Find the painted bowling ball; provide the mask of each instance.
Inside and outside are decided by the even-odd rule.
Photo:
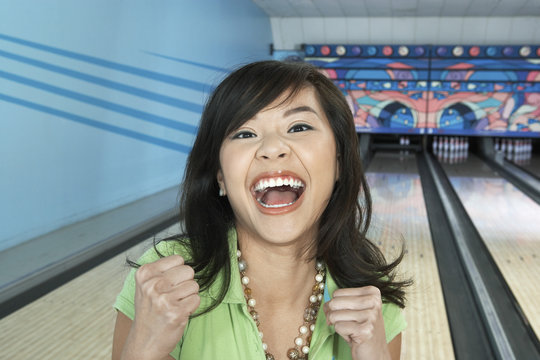
[[[362,52],[362,51],[361,47],[357,46],[353,46],[351,49],[351,53],[356,56],[360,55]]]
[[[519,52],[520,56],[524,57],[528,57],[531,53],[531,48],[528,46],[524,46],[522,47],[521,47]]]
[[[398,54],[401,56],[407,56],[409,54],[409,50],[407,46],[400,46],[398,49]]]
[[[468,129],[472,127],[477,121],[475,113],[466,105],[461,103],[457,103],[443,110],[440,116],[439,121],[439,128],[442,129],[451,130]]]
[[[384,127],[393,128],[409,129],[415,127],[415,122],[412,110],[405,105],[399,102],[393,102],[382,109],[379,115],[379,121]]]
[[[416,56],[420,56],[424,55],[425,51],[425,49],[423,47],[419,46],[414,49],[414,53]]]
[[[489,56],[495,56],[497,53],[497,48],[492,46],[491,46],[486,49],[486,54]]]
[[[508,46],[508,47],[503,48],[502,53],[504,54],[502,55],[508,56],[512,56],[514,51],[514,49],[513,48]]]
[[[336,47],[336,53],[338,56],[342,56],[346,54],[346,49],[345,47],[340,45]]]
[[[377,54],[377,48],[374,46],[369,46],[367,49],[367,53],[369,56],[373,56]]]
[[[439,56],[445,56],[447,54],[448,50],[446,47],[438,47],[436,51],[436,54]]]
[[[452,53],[454,56],[459,57],[463,55],[464,51],[463,47],[461,46],[457,46],[453,49]]]
[[[383,55],[388,56],[392,55],[393,51],[392,47],[390,46],[384,46],[382,50],[383,54]]]
[[[469,55],[473,56],[474,57],[478,56],[480,53],[480,48],[478,46],[474,46],[469,49]]]
[[[311,56],[315,55],[316,50],[314,46],[308,45],[305,49],[305,53],[307,56]]]
[[[322,46],[320,50],[322,55],[326,56],[330,54],[331,51],[329,47],[325,45],[326,46]]]

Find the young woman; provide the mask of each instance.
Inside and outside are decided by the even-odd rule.
[[[357,138],[351,112],[340,90],[314,67],[308,64],[265,61],[247,65],[232,73],[217,87],[206,106],[195,143],[187,163],[182,191],[181,214],[184,234],[159,243],[139,259],[140,267],[130,273],[115,305],[118,310],[113,346],[113,359],[357,359],[399,359],[402,331],[406,325],[400,310],[404,305],[404,282],[395,281],[393,272],[401,258],[388,265],[379,250],[365,236],[370,221],[371,201],[357,150]]]

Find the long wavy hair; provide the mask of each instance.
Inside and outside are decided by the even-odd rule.
[[[363,172],[358,150],[358,140],[351,111],[341,91],[315,67],[306,63],[291,63],[276,61],[262,61],[246,65],[233,72],[220,83],[208,100],[202,116],[197,136],[187,162],[181,191],[180,214],[184,234],[166,240],[179,241],[188,249],[190,259],[187,263],[194,268],[201,291],[207,289],[216,279],[218,273],[223,272],[224,281],[220,294],[212,305],[197,315],[210,311],[222,301],[229,287],[231,274],[228,232],[235,222],[233,211],[226,197],[220,197],[216,176],[220,168],[219,155],[223,139],[283,94],[291,98],[308,85],[313,87],[332,129],[336,143],[340,173],[329,202],[319,221],[320,226],[316,240],[309,252],[313,258],[322,259],[340,288],[373,285],[380,289],[384,301],[394,303],[401,307],[405,305],[404,288],[409,281],[396,281],[394,270],[403,257],[403,250],[395,261],[388,264],[379,248],[366,237],[372,210],[370,192]]]

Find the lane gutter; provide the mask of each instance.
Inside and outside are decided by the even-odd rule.
[[[456,358],[461,359],[531,359],[540,358],[540,344],[500,271],[459,199],[442,168],[431,154],[425,152],[417,154],[417,160],[439,269]],[[471,317],[471,308],[480,318],[480,325],[477,316]],[[453,258],[450,262],[448,257]]]

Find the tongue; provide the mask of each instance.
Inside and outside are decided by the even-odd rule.
[[[268,190],[261,199],[266,205],[280,205],[293,203],[297,198],[297,193],[293,191],[286,190],[277,188],[277,189]]]

